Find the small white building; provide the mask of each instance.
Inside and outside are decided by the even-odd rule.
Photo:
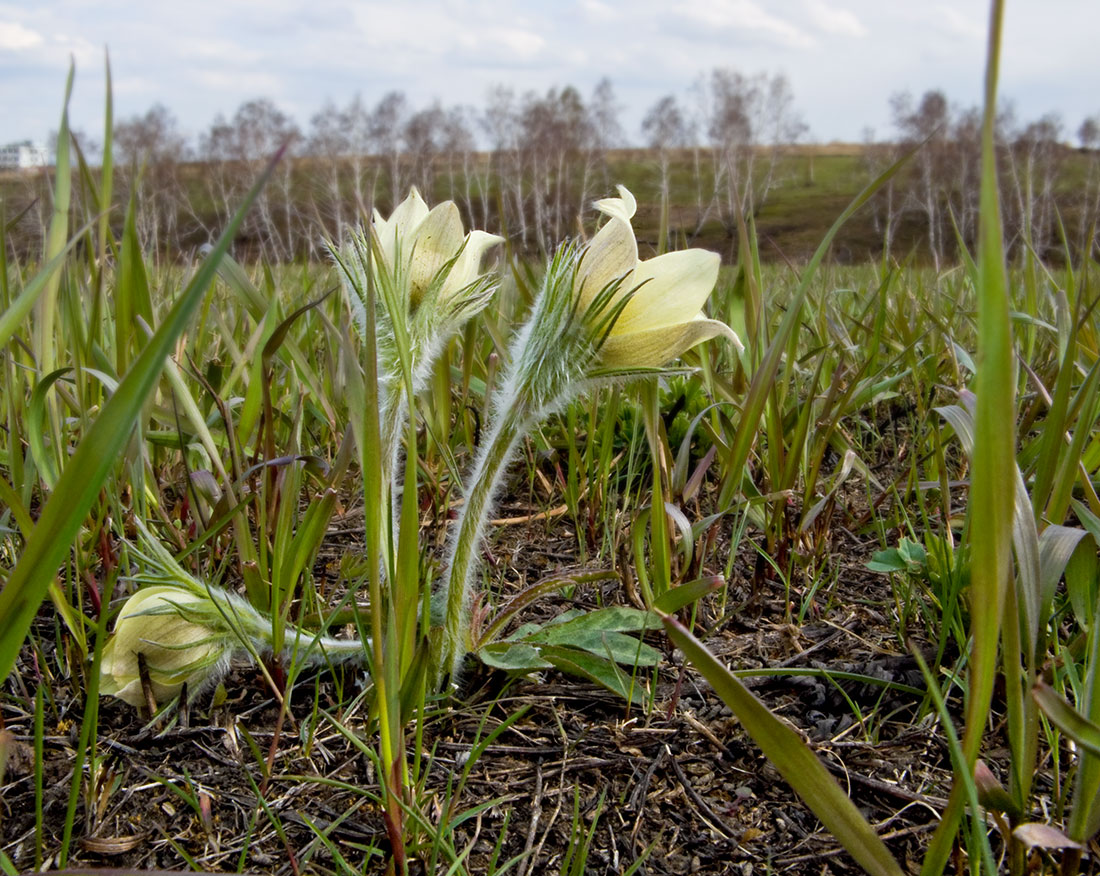
[[[0,169],[24,169],[40,167],[46,167],[49,163],[49,152],[46,146],[28,140],[0,145]]]

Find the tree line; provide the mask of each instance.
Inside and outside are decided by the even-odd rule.
[[[639,133],[645,149],[629,149],[613,84],[605,78],[587,96],[572,86],[520,94],[506,85],[491,88],[482,107],[430,105],[415,108],[401,91],[390,92],[371,105],[358,94],[345,105],[328,102],[302,127],[269,98],[248,99],[229,117],[219,114],[194,141],[185,136],[173,111],[161,104],[117,123],[112,134],[117,202],[127,203],[133,193],[137,226],[143,245],[170,258],[183,254],[218,235],[263,163],[283,146],[287,154],[249,216],[240,243],[245,253],[276,261],[323,257],[323,239],[338,239],[373,206],[386,212],[415,184],[431,199],[450,198],[458,204],[468,225],[504,233],[520,252],[544,253],[575,231],[590,202],[621,180],[658,194],[657,235],[691,242],[720,235],[735,242],[739,217],[760,216],[779,187],[815,185],[814,151],[796,148],[810,136],[783,74],[747,74],[723,67],[699,78],[687,93],[664,95],[645,111]],[[910,150],[914,156],[873,201],[870,215],[882,247],[893,252],[903,228],[910,246],[919,228],[919,253],[939,266],[956,257],[958,242],[974,243],[978,210],[979,110],[953,106],[942,91],[931,90],[918,97],[897,93],[890,102],[894,129],[884,141],[868,133],[859,152],[864,183]],[[1042,257],[1060,251],[1064,227],[1076,251],[1093,244],[1100,210],[1100,115],[1084,120],[1077,132],[1078,151],[1066,145],[1063,124],[1056,115],[1020,123],[1009,109],[998,120],[1006,228],[1018,247],[1026,240]],[[24,177],[21,188],[10,180],[3,187],[8,216],[21,214],[20,197],[30,206],[8,239],[29,255],[37,251],[48,216],[40,185]],[[95,164],[96,145],[79,133],[75,141],[90,164]],[[790,158],[797,151],[806,166],[794,175]]]

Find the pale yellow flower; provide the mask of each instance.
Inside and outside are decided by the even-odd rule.
[[[160,703],[171,699],[187,684],[193,695],[209,680],[225,668],[234,650],[232,638],[192,619],[218,611],[207,598],[182,588],[171,586],[150,586],[140,590],[128,599],[120,611],[113,635],[104,648],[100,673],[100,692],[115,696],[138,708],[145,703],[139,672],[138,654],[144,655],[155,699]]]
[[[698,343],[716,337],[725,337],[739,349],[744,349],[737,335],[723,322],[706,318],[702,309],[718,278],[720,259],[716,253],[700,249],[692,249],[664,254],[644,261],[639,260],[636,240],[630,221],[636,210],[636,200],[624,186],[619,186],[620,197],[600,200],[595,206],[609,218],[589,244],[581,260],[576,287],[579,312],[583,313],[597,295],[612,282],[622,280],[609,307],[624,296],[630,296],[600,350],[600,363],[608,368],[624,369],[660,366],[676,358]]]
[[[387,270],[407,283],[409,305],[415,310],[429,287],[448,263],[459,256],[443,281],[440,297],[443,301],[455,295],[479,278],[483,255],[493,245],[502,242],[503,238],[480,231],[465,233],[458,208],[453,201],[445,201],[430,210],[416,188],[412,187],[406,199],[396,207],[389,219],[384,219],[378,211],[374,211],[372,227]]]

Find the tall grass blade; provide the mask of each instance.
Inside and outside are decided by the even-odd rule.
[[[990,706],[997,663],[1001,618],[1010,572],[1013,517],[1016,496],[1015,445],[1015,391],[1012,343],[995,149],[996,96],[1004,4],[994,0],[991,10],[982,132],[982,173],[980,197],[978,275],[978,369],[974,383],[976,392],[975,437],[969,507],[971,549],[971,645],[966,723],[962,745],[966,769],[973,772]],[[942,873],[949,853],[947,838],[955,833],[965,799],[964,781],[958,773],[948,807],[937,830],[921,873],[928,875]]]

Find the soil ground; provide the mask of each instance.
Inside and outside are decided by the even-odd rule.
[[[634,708],[602,688],[554,673],[514,680],[481,667],[471,669],[455,709],[441,709],[425,723],[421,767],[433,822],[477,741],[520,708],[525,712],[478,757],[451,814],[478,810],[456,829],[455,847],[473,846],[466,864],[472,874],[521,854],[513,872],[521,876],[562,871],[563,857],[592,829],[585,874],[618,874],[644,856],[640,874],[848,873],[860,871],[771,767],[708,685],[656,633],[649,638],[667,657]],[[276,738],[279,708],[255,670],[243,669],[227,679],[228,699],[214,707],[206,695],[167,729],[145,728],[133,708],[109,697],[101,703],[95,802],[79,812],[72,865],[180,869],[192,864],[206,870],[287,873],[329,871],[334,857],[308,825],[328,831],[335,848],[350,861],[363,861],[362,845],[386,843],[381,813],[343,785],[377,791],[372,761],[316,709],[327,711],[367,744],[362,701],[354,699],[355,671],[298,680],[288,716]],[[747,680],[756,695],[801,731],[902,862],[918,862],[950,787],[949,759],[941,735],[929,718],[918,720],[919,698],[877,686],[795,674]],[[709,597],[697,616],[697,630],[723,662],[735,669],[844,670],[921,688],[916,661],[899,645],[890,581],[862,565],[878,544],[862,543],[838,526],[831,552],[845,564],[834,588],[813,598],[801,625],[786,621],[785,605],[800,606],[803,594],[759,575],[750,547],[736,563],[722,620],[715,621],[718,596]],[[20,742],[3,791],[0,845],[24,870],[33,866],[35,837],[31,715],[9,711],[4,722]],[[501,527],[491,545],[503,585],[569,570],[577,541],[562,518],[547,537],[542,523],[536,539],[522,527]],[[57,849],[61,838],[82,703],[74,697],[47,716],[45,744],[44,849]],[[568,608],[622,603],[627,589],[612,579],[539,603],[534,612],[549,617]],[[25,652],[18,678],[30,686],[35,656]],[[54,622],[43,611],[38,641],[49,641]],[[266,782],[262,762],[270,756],[273,770]],[[333,531],[355,532],[353,519]],[[54,679],[53,692],[75,688]]]

